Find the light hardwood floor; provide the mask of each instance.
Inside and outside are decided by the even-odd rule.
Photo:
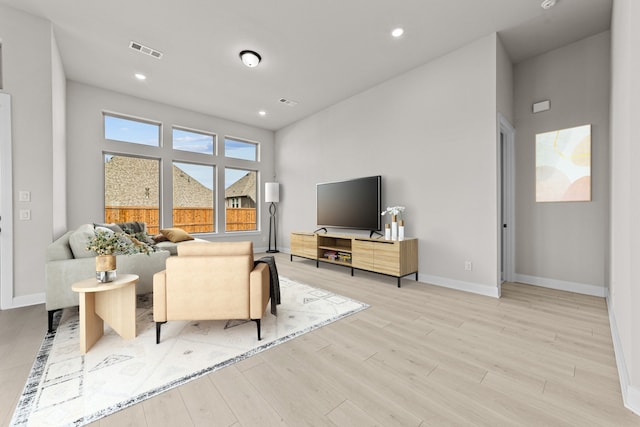
[[[297,258],[291,263],[287,254],[276,254],[279,274],[371,304],[370,308],[90,424],[101,426],[348,426],[640,426],[640,417],[623,407],[605,300],[598,298],[518,284],[504,284],[502,298],[496,299],[442,288],[404,279],[399,290],[393,278],[359,271],[351,278],[348,269],[323,264],[316,270],[315,263]],[[46,328],[46,314],[43,306],[0,311],[0,421],[7,426]]]

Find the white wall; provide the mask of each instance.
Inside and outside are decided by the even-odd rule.
[[[53,174],[51,182],[52,184],[52,218],[53,234],[52,238],[56,238],[63,234],[66,230],[67,213],[66,208],[67,195],[66,182],[67,165],[66,162],[66,78],[64,69],[56,41],[52,30],[51,35],[52,57],[52,124],[53,128],[52,143],[52,170]]]
[[[0,38],[3,44],[3,92],[12,95],[12,121],[14,237],[14,279],[13,300],[9,304],[15,307],[44,301],[45,249],[52,237],[52,189],[51,185],[52,169],[52,50],[51,27],[49,22],[0,5]],[[19,190],[31,191],[31,202],[18,202]],[[31,221],[21,221],[18,214],[20,209],[30,209]]]
[[[67,199],[68,227],[73,228],[84,223],[104,221],[104,171],[103,150],[134,155],[149,155],[149,147],[136,144],[104,141],[103,110],[163,123],[163,135],[164,145],[154,151],[153,157],[169,159],[174,154],[171,146],[172,124],[189,129],[215,132],[218,137],[218,150],[224,153],[224,135],[260,142],[260,182],[272,181],[274,174],[273,132],[195,112],[118,93],[75,82],[67,81],[67,167],[68,194]],[[255,250],[266,249],[268,232],[268,211],[266,203],[259,207],[261,224],[264,231],[227,233],[222,232],[206,237],[212,239],[223,237],[227,240],[239,240],[252,239]],[[220,154],[216,159],[217,173],[216,182],[222,183],[224,179],[224,167],[253,168],[250,162],[225,158]],[[163,226],[170,226],[172,219],[171,200],[163,199]],[[165,161],[162,186],[171,189],[171,164]],[[197,156],[182,151],[180,161],[197,161]],[[216,191],[217,207],[224,206],[224,191]],[[217,230],[224,230],[224,219],[217,208]],[[164,191],[165,196],[172,197],[172,191]],[[263,190],[263,184],[258,187],[259,195]]]
[[[514,122],[514,96],[513,65],[499,37],[497,39],[497,73],[496,77],[497,85],[497,109],[512,126]]]
[[[283,247],[289,247],[289,233],[293,231],[312,231],[316,228],[315,183],[379,174],[383,176],[383,205],[405,205],[406,235],[419,238],[419,267],[421,280],[489,295],[498,296],[497,256],[496,54],[497,36],[493,34],[315,114],[276,133],[276,169],[282,186],[279,210],[280,238]],[[465,260],[473,261],[473,271],[464,271]]]
[[[611,218],[609,296],[610,317],[625,405],[640,415],[640,309],[640,272],[637,267],[640,256],[640,226],[637,221],[640,216],[640,170],[637,166],[640,162],[640,131],[638,125],[640,114],[640,58],[638,54],[640,46],[640,4],[635,0],[616,0],[613,5],[612,26],[612,56],[611,115]]]
[[[608,242],[609,170],[609,131],[610,33],[605,32],[524,61],[515,66],[516,185],[516,280],[529,283],[601,296],[605,295],[607,247]],[[572,127],[586,124],[592,124],[592,202],[535,203],[535,134]],[[532,104],[542,100],[550,100],[551,110],[532,114]]]

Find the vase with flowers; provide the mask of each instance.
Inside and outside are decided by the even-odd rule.
[[[86,250],[96,252],[96,279],[100,282],[104,283],[113,281],[116,277],[116,255],[123,254],[128,255],[136,253],[144,253],[149,254],[154,249],[144,244],[143,244],[132,236],[130,236],[123,232],[117,232],[107,229],[100,229],[95,231],[94,236],[88,239]]]
[[[403,206],[394,206],[392,207],[387,207],[386,210],[381,213],[382,216],[389,214],[391,217],[391,240],[399,240],[399,227],[398,223],[399,219],[398,219],[401,214],[406,208]],[[404,239],[404,221],[400,220],[401,225],[402,229],[402,239]]]

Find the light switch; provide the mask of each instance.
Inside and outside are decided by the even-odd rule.
[[[31,214],[30,209],[21,209],[19,212],[19,219],[22,220],[30,220],[31,218]]]
[[[19,191],[19,201],[22,202],[30,202],[30,192],[28,191]]]

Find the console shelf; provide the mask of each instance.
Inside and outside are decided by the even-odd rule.
[[[357,270],[369,271],[390,276],[397,278],[397,286],[400,287],[402,277],[413,274],[418,281],[418,239],[408,239],[397,241],[346,235],[293,232],[291,236],[291,246],[290,261],[295,256],[315,260],[318,268],[320,262],[335,264],[351,268],[351,275]]]

